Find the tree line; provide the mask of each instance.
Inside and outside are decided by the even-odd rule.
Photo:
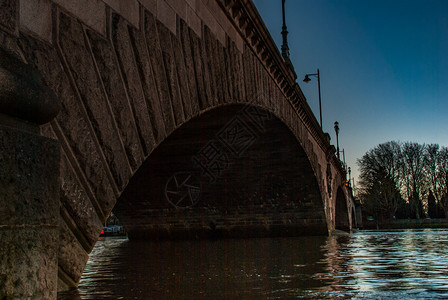
[[[396,141],[391,141],[379,145],[365,153],[363,157],[357,161],[360,173],[358,197],[367,213],[378,221],[384,221],[394,218],[414,218],[418,219],[427,217],[434,218],[448,218],[448,148],[434,144],[421,144],[413,142],[400,143]]]

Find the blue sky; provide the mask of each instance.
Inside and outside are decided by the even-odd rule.
[[[306,73],[314,73],[320,68],[322,102],[323,130],[331,134],[332,144],[336,144],[333,122],[338,121],[340,125],[339,142],[340,148],[345,150],[347,164],[353,169],[352,175],[358,176],[356,160],[370,149],[381,143],[391,140],[438,144],[448,146],[448,0],[286,0],[286,19],[291,60],[298,76],[297,80],[317,118],[319,117],[317,79],[305,84],[302,80]],[[253,0],[277,46],[281,46],[281,29],[282,23],[281,0]]]

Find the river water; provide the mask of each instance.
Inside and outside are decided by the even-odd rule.
[[[386,299],[390,298],[405,299],[427,299],[431,298],[448,299],[448,229],[426,229],[422,230],[359,231],[349,236],[248,239],[238,239],[195,241],[134,242],[125,239],[105,239],[97,241],[77,290],[59,294],[57,299],[256,299],[335,298]]]

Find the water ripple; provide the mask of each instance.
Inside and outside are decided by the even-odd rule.
[[[423,230],[361,231],[349,236],[337,237],[315,237],[206,241],[183,241],[134,243],[125,239],[107,239],[98,241],[91,255],[77,290],[57,295],[61,299],[267,299],[303,298],[310,299],[383,299],[387,298],[404,299],[448,299],[448,230],[427,229]]]

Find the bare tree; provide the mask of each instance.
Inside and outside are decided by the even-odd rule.
[[[431,190],[437,203],[439,200],[441,195],[439,193],[439,182],[438,178],[439,166],[439,144],[431,144],[426,146],[425,159],[425,169],[427,176],[428,182],[430,186]]]
[[[373,149],[369,150],[357,163],[360,168],[360,197],[365,207],[376,219],[389,218],[393,217],[397,209],[401,199],[398,187],[398,183],[400,178],[400,163],[401,151],[399,143],[393,141],[385,143],[379,145]]]
[[[448,217],[448,148],[442,146],[438,153],[437,158],[437,173],[436,177],[437,185],[437,190],[436,192],[439,198],[437,203],[443,210],[447,219]]]
[[[402,170],[401,175],[404,185],[404,189],[412,209],[417,219],[423,216],[423,205],[422,200],[426,191],[425,190],[426,178],[424,170],[425,162],[425,144],[421,144],[409,142],[405,142],[402,147]]]

